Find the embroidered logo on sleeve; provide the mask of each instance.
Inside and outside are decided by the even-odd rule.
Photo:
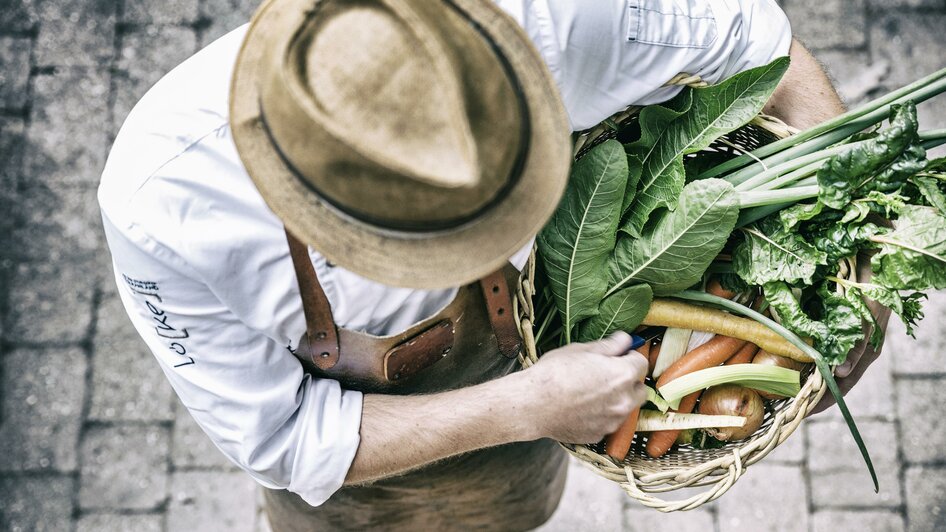
[[[131,278],[122,273],[123,279],[133,292],[143,296],[143,302],[150,313],[156,334],[163,339],[170,350],[181,357],[182,361],[172,367],[178,368],[196,363],[194,358],[190,356],[184,341],[190,337],[186,328],[178,329],[171,323],[168,314],[160,307],[164,302],[157,283],[150,281],[143,281]]]

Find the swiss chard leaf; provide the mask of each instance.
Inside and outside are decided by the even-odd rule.
[[[946,184],[946,181],[942,181],[934,177],[914,177],[913,182],[917,187],[921,195],[925,198],[929,205],[937,209],[942,215],[946,216],[946,195],[940,188],[941,184]]]
[[[872,223],[853,224],[846,224],[834,222],[828,222],[817,226],[812,229],[809,238],[815,248],[824,253],[828,264],[836,263],[846,257],[854,256],[862,248],[872,245],[868,243],[872,237],[882,232],[882,228]]]
[[[620,290],[604,299],[599,306],[598,314],[584,321],[579,327],[578,340],[583,342],[598,340],[617,330],[632,331],[642,322],[648,311],[654,294],[648,284],[640,284]]]
[[[852,199],[865,196],[871,190],[893,192],[901,188],[908,178],[923,169],[926,163],[924,149],[919,145],[918,126],[915,104],[893,105],[889,126],[872,138],[853,144],[827,161],[818,169],[817,178],[820,190],[819,200],[830,207],[841,210],[845,209]]]
[[[890,218],[895,214],[899,213],[905,206],[906,202],[909,198],[898,193],[884,193],[877,191],[871,191],[864,197],[853,200],[848,206],[840,222],[841,224],[845,224],[853,222],[858,223],[862,221],[872,212],[880,214],[886,218]]]
[[[722,180],[708,179],[694,182],[686,186],[674,211],[668,211],[639,238],[634,238],[625,233],[620,235],[609,266],[610,278],[609,296],[626,286],[641,283],[649,283],[655,295],[667,295],[689,287],[698,282],[709,265],[726,243],[738,217],[738,195],[731,185]]]
[[[694,153],[707,147],[720,136],[746,124],[760,112],[777,86],[789,63],[788,57],[782,57],[767,65],[744,71],[719,84],[700,89],[692,89],[692,105],[688,112],[675,120],[660,134],[651,133],[651,137],[659,137],[652,147],[642,152],[631,151],[643,159],[643,171],[636,195],[630,205],[624,230],[632,236],[640,236],[653,211],[662,207],[673,209],[686,181],[683,160],[685,155]]]
[[[763,285],[771,282],[780,281],[793,284],[800,283],[811,284],[819,266],[828,264],[826,254],[808,243],[800,233],[787,231],[773,218],[766,218],[754,225],[744,229],[745,239],[733,251],[733,266],[736,273],[750,285]]]
[[[851,349],[863,338],[863,327],[861,313],[841,296],[828,292],[823,285],[819,292],[822,317],[820,321],[812,318],[805,312],[787,284],[779,282],[765,284],[764,291],[766,299],[782,321],[784,326],[799,335],[812,338],[815,347],[830,364],[838,364],[843,363]]]
[[[825,205],[819,200],[811,204],[797,204],[780,211],[779,215],[784,231],[791,231],[802,222],[814,219],[823,212]]]
[[[904,208],[895,224],[895,230],[886,234],[874,237],[873,241],[881,244],[880,252],[873,257],[872,262],[875,283],[897,290],[912,290],[941,289],[946,288],[946,217],[931,207],[909,205]]]
[[[823,353],[827,353],[840,363],[844,361],[849,353],[860,340],[864,339],[864,330],[862,316],[842,295],[831,291],[827,288],[827,284],[822,284],[818,291],[821,299],[822,309],[822,320],[829,330],[828,335],[822,338],[816,339],[816,348]]]
[[[570,337],[571,329],[581,320],[597,313],[599,304],[607,289],[607,261],[615,244],[621,205],[629,173],[627,156],[620,142],[609,140],[594,148],[575,164],[564,196],[554,215],[537,237],[539,252],[546,270],[550,288],[563,320],[566,336]]]
[[[918,291],[906,294],[902,294],[898,291],[873,283],[861,283],[850,281],[841,281],[847,299],[853,303],[855,299],[867,306],[863,298],[868,298],[890,309],[901,318],[906,327],[907,334],[913,336],[916,323],[923,318],[923,313],[921,301],[927,297]],[[864,318],[873,322],[873,316]]]

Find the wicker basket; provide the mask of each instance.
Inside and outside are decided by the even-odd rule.
[[[653,459],[646,454],[641,437],[637,436],[626,459],[620,463],[608,456],[598,445],[560,444],[583,464],[601,476],[620,484],[629,495],[644,505],[665,512],[694,509],[723,495],[743,474],[747,467],[759,461],[789,437],[826,392],[824,382],[818,371],[809,371],[799,393],[792,398],[768,402],[763,424],[751,437],[716,449],[699,449],[686,445],[678,446],[661,458]],[[534,251],[520,279],[514,306],[525,347],[519,361],[525,368],[537,362],[539,356],[534,336],[535,256]],[[707,149],[740,153],[794,133],[792,129],[776,119],[761,115],[749,125],[727,136]],[[576,143],[575,155],[578,159],[593,146],[615,136],[616,126],[635,118],[638,109],[630,109],[615,116],[581,136]],[[656,495],[686,488],[702,488],[694,495],[690,489],[680,500],[666,500]],[[702,87],[700,79],[680,75],[670,83]]]

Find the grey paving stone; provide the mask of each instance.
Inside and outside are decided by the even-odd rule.
[[[768,464],[763,461],[749,468],[744,476],[736,482],[730,490],[717,501],[719,526],[721,530],[751,530],[755,532],[774,531],[805,531],[808,527],[807,497],[804,479],[800,467]]]
[[[905,475],[905,487],[907,503],[907,515],[908,531],[913,532],[941,531],[946,529],[946,499],[943,495],[946,491],[946,468],[938,467],[909,467]]]
[[[104,66],[111,58],[114,52],[114,41],[117,3],[113,0],[59,0],[55,2],[44,2],[39,4],[39,27],[34,54],[37,66]]]
[[[81,470],[79,496],[79,504],[82,510],[149,510],[157,508],[167,500],[168,474],[169,430],[164,426],[121,425],[115,426],[94,426],[87,429],[81,448]]]
[[[225,530],[235,532],[253,532],[255,527],[256,509],[256,494],[257,484],[246,474],[238,472],[178,472],[172,476],[171,499],[167,515],[167,531],[172,532],[186,532],[198,530]]]
[[[193,29],[184,27],[162,26],[151,25],[139,28],[124,35],[117,65],[119,72],[115,77],[114,82],[112,117],[113,121],[112,130],[117,133],[128,114],[141,97],[165,74],[193,54],[197,48],[197,36]]]
[[[201,14],[210,21],[210,25],[201,32],[201,46],[205,46],[232,30],[249,21],[261,2],[255,0],[204,0],[201,4]]]
[[[665,530],[677,532],[706,532],[714,530],[714,516],[708,511],[699,509],[692,511],[665,514],[636,504],[634,509],[630,509],[625,512],[625,531],[632,531],[649,532],[657,530]]]
[[[627,497],[618,484],[603,478],[571,459],[564,493],[557,509],[548,522],[535,531],[540,532],[570,532],[575,530],[620,531],[623,525],[622,518],[624,501]]]
[[[942,28],[946,27],[946,13],[936,13],[899,10],[892,10],[872,21],[870,36],[872,58],[876,61],[881,59],[889,61],[892,66],[891,74],[887,81],[888,89],[898,88],[935,71],[943,67],[942,54],[930,52],[942,49]],[[921,129],[934,129],[946,127],[946,98],[938,97],[919,106]]]
[[[36,0],[0,0],[0,27],[6,31],[15,32],[23,32],[31,29],[38,20],[38,14],[36,10]]]
[[[25,126],[23,118],[5,118],[0,118],[0,186],[5,197],[12,203],[21,177],[24,145]],[[7,224],[13,224],[12,217],[4,216],[0,222],[0,229],[8,230],[13,228]],[[0,255],[3,255],[6,249],[0,249]]]
[[[805,430],[800,425],[788,438],[768,455],[764,459],[766,463],[799,464],[805,461]]]
[[[942,316],[946,316],[946,292],[931,292],[928,299],[924,304],[925,318],[916,329],[916,340],[907,336],[903,324],[894,317],[891,321],[884,349],[885,355],[892,359],[895,375],[923,375],[931,373],[946,374],[946,357],[942,356],[942,346],[946,344],[946,327],[943,327]]]
[[[0,529],[12,532],[53,531],[70,530],[73,510],[73,502],[74,480],[67,476],[42,476],[40,477],[0,477],[0,491],[3,495],[0,499]]]
[[[893,398],[892,360],[896,355],[887,351],[871,364],[856,385],[845,397],[848,407],[856,419],[877,418],[888,420],[893,420],[896,416],[896,409]],[[811,418],[816,420],[831,419],[838,420],[842,419],[839,409],[835,406]]]
[[[95,187],[87,185],[61,187],[40,182],[34,182],[24,187],[18,195],[18,200],[12,209],[19,224],[12,234],[12,255],[20,260],[60,262],[79,260],[91,261],[98,254],[107,254]]]
[[[172,402],[172,390],[154,357],[130,322],[118,296],[114,292],[103,295],[98,311],[98,326],[93,343],[93,380],[89,419],[102,421],[167,421],[173,419]]]
[[[176,470],[196,468],[235,469],[236,467],[212,442],[199,426],[187,410],[179,401],[175,401],[175,418],[173,432],[172,464]]]
[[[2,415],[0,419],[0,471],[55,470],[61,472],[71,472],[77,468],[77,448],[82,420],[82,406],[85,393],[86,354],[79,348],[62,349],[54,348],[45,350],[21,349],[5,354],[2,360]]]
[[[30,58],[31,39],[22,37],[0,37],[0,108],[17,109],[23,108],[27,102],[27,91],[30,69],[29,56]]]
[[[836,47],[855,48],[866,45],[867,15],[864,0],[792,0],[783,7],[793,25],[793,33],[807,46],[813,49],[820,49]]]
[[[902,503],[898,457],[896,428],[893,423],[860,420],[858,427],[870,453],[879,480],[880,492],[875,495],[867,469],[846,426],[843,421],[827,420],[808,423],[808,465],[810,473],[812,499],[816,507],[860,507],[871,508],[896,507]]]
[[[897,512],[889,511],[819,511],[815,512],[812,520],[813,532],[828,532],[847,531],[870,532],[902,532],[905,528],[903,516]]]
[[[869,5],[876,10],[898,9],[905,8],[937,8],[941,9],[946,8],[946,4],[941,0],[869,0]]]
[[[164,516],[159,514],[151,515],[128,515],[106,514],[83,515],[78,521],[76,531],[80,532],[164,532]]]
[[[946,420],[943,419],[942,412],[933,406],[941,404],[946,379],[934,379],[932,380],[899,380],[897,384],[898,405],[901,427],[903,453],[906,463],[946,462]]]
[[[109,86],[107,70],[73,69],[56,69],[50,74],[35,75],[33,79],[33,111],[27,137],[29,144],[25,158],[24,171],[29,180],[36,180],[58,185],[73,184],[97,185],[105,162],[108,117],[107,105]]]
[[[196,21],[198,14],[198,0],[138,0],[134,2],[126,3],[123,14],[123,21],[136,24],[190,24]]]
[[[83,341],[88,334],[93,312],[93,295],[95,280],[83,270],[82,264],[78,262],[66,263],[17,263],[10,279],[8,311],[5,329],[5,339],[15,342],[61,344],[77,343]]]

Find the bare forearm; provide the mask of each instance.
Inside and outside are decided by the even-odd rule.
[[[365,395],[361,428],[361,442],[345,483],[356,484],[402,473],[431,462],[474,450],[516,441],[527,441],[540,437],[527,411],[530,405],[524,393],[528,388],[522,377],[523,372],[475,386],[432,395],[397,396],[373,394]]]
[[[346,484],[357,484],[405,472],[431,462],[470,451],[517,441],[529,441],[545,437],[568,442],[597,441],[618,428],[632,410],[639,407],[647,397],[643,379],[647,369],[646,359],[638,354],[629,355],[631,340],[627,334],[618,333],[594,343],[574,343],[547,353],[530,369],[479,385],[448,392],[423,396],[366,395],[363,407],[360,444],[346,480]]]
[[[845,112],[844,106],[829,78],[820,64],[804,47],[801,43],[795,40],[790,47],[791,66],[763,111],[780,119],[797,129],[805,129]]]

